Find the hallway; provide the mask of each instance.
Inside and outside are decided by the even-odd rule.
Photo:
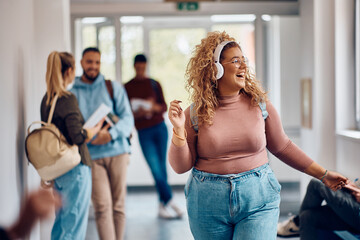
[[[127,222],[125,240],[189,240],[193,239],[189,228],[187,215],[185,214],[183,218],[179,220],[164,220],[157,217],[158,204],[156,192],[151,188],[141,189],[131,188],[128,190],[127,201]],[[282,183],[280,214],[280,219],[281,221],[287,218],[289,212],[297,213],[300,203],[299,185],[296,183]],[[90,214],[86,240],[98,240],[98,239],[93,209],[90,209]],[[174,198],[181,208],[185,210],[186,202],[184,196],[182,187],[178,187],[174,188]],[[300,238],[287,238],[291,240],[297,240]],[[285,238],[276,238],[279,240]]]
[[[0,49],[2,60],[0,66],[3,82],[0,92],[1,103],[0,109],[3,115],[1,119],[2,133],[5,137],[0,144],[1,160],[0,183],[0,225],[6,226],[17,219],[24,194],[39,187],[39,176],[26,157],[24,145],[28,127],[32,122],[40,120],[39,106],[46,90],[46,60],[51,51],[68,51],[75,55],[78,74],[82,73],[80,62],[81,52],[85,46],[99,46],[105,57],[102,71],[108,78],[123,84],[133,76],[132,58],[138,51],[148,53],[156,68],[149,74],[162,81],[169,90],[167,101],[177,98],[177,94],[184,89],[184,70],[192,49],[208,31],[231,29],[237,29],[240,24],[248,27],[235,38],[243,44],[243,36],[252,41],[243,49],[253,49],[248,55],[253,55],[257,78],[262,82],[269,95],[269,99],[279,113],[285,133],[311,158],[327,169],[336,171],[351,179],[359,178],[360,160],[360,0],[271,0],[262,2],[257,0],[231,1],[225,0],[199,1],[199,8],[195,11],[178,10],[176,1],[168,0],[0,0],[0,27],[2,34]],[[186,214],[182,220],[165,221],[157,217],[158,204],[156,193],[146,188],[141,190],[130,188],[127,200],[127,213],[126,240],[153,240],[192,239]],[[289,212],[296,213],[309,178],[269,154],[269,160],[278,179],[283,182],[300,182],[300,187],[287,189],[283,184],[280,220],[286,219]],[[148,186],[153,180],[138,143],[133,143],[132,158],[128,173],[128,186]],[[52,225],[51,219],[32,231],[29,240],[48,240]],[[98,240],[94,215],[90,214],[86,240]],[[170,184],[179,185],[185,184],[186,175],[169,171]],[[174,192],[178,203],[185,209],[184,189],[178,187]],[[189,20],[184,32],[180,37],[176,37],[184,23],[183,19]],[[171,68],[168,73],[163,70],[174,65],[179,73]],[[129,31],[127,36],[122,30]]]

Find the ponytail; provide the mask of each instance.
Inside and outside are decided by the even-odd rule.
[[[70,67],[74,68],[74,60],[72,55],[68,53],[64,52],[60,53],[56,51],[54,51],[49,54],[47,62],[46,80],[47,88],[47,99],[46,103],[47,105],[51,104],[53,97],[58,93],[60,98],[60,96],[68,95],[70,93],[65,89],[64,78],[64,74]]]

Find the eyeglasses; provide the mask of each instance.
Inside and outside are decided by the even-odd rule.
[[[243,62],[247,67],[248,63],[248,58],[244,56],[240,57],[242,58],[234,58],[232,61],[223,63],[221,64],[227,64],[231,63],[235,65],[234,66],[237,68],[241,68],[240,67]]]

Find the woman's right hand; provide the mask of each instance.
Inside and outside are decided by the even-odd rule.
[[[185,115],[180,105],[181,101],[177,100],[174,100],[170,102],[170,105],[168,113],[169,120],[170,120],[175,130],[182,129],[184,129],[185,121]]]
[[[173,129],[173,133],[172,142],[177,146],[182,146],[185,144],[186,140],[185,121],[185,115],[180,105],[181,101],[175,100],[173,100],[170,104],[168,116],[174,128]]]
[[[99,121],[100,122],[91,129],[94,131],[94,135],[96,135],[101,129],[105,120],[105,116],[103,119]]]
[[[98,124],[93,127],[89,128],[84,128],[87,132],[88,133],[88,137],[86,142],[89,142],[101,129],[105,120],[105,117],[97,123]]]

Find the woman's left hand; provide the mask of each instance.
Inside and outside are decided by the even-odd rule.
[[[328,171],[324,178],[322,180],[323,183],[328,187],[334,191],[340,190],[343,186],[349,182],[349,181],[347,178],[336,172],[330,171]]]

